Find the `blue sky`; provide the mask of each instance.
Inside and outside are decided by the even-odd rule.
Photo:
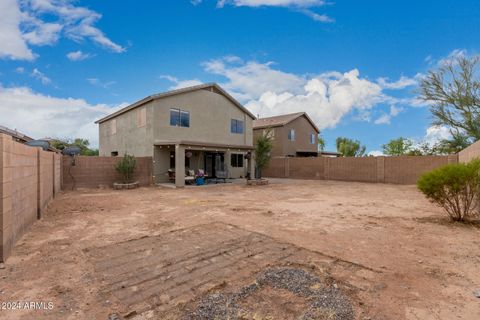
[[[0,22],[0,124],[37,137],[85,137],[97,144],[97,128],[92,122],[104,115],[153,93],[202,82],[218,82],[255,114],[269,116],[288,112],[307,111],[322,130],[329,149],[334,149],[334,138],[342,136],[358,139],[367,145],[368,151],[377,151],[390,139],[402,136],[421,141],[432,141],[447,135],[445,128],[432,127],[428,106],[415,99],[418,79],[430,69],[454,55],[477,54],[480,41],[480,1],[335,1],[307,0],[135,1],[1,0],[0,9],[4,14]]]

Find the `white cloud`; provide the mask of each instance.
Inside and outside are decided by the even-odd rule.
[[[168,75],[162,75],[158,78],[163,79],[165,79],[173,83],[174,83],[174,85],[169,87],[170,90],[182,89],[183,88],[199,85],[203,83],[203,82],[197,79],[181,80],[175,77]]]
[[[376,150],[372,150],[374,151],[370,151],[367,155],[369,156],[373,156],[375,157],[380,156],[384,156],[384,153],[382,151]]]
[[[425,137],[424,138],[424,142],[428,143],[431,147],[437,143],[442,140],[451,138],[451,134],[449,129],[447,128],[448,127],[435,125],[428,128],[427,128]]]
[[[390,124],[391,116],[387,114],[384,114],[382,115],[373,122],[376,124]]]
[[[305,76],[281,71],[273,68],[273,63],[260,63],[252,61],[246,62],[229,63],[223,59],[209,61],[203,64],[206,71],[225,77],[227,81],[221,85],[234,95],[238,99],[254,114],[264,117],[296,112],[307,112],[312,118],[320,129],[334,127],[346,115],[354,111],[359,113],[363,119],[370,116],[369,111],[377,104],[388,101],[389,97],[384,94],[380,85],[361,77],[359,71],[354,69],[344,73],[336,72],[328,72],[313,76]]]
[[[401,76],[399,80],[392,82],[387,81],[390,79],[383,77],[377,79],[377,83],[383,88],[388,89],[395,89],[395,90],[399,89],[403,89],[410,86],[414,86],[417,85],[417,80],[413,78],[409,78],[404,76]]]
[[[124,103],[117,107],[113,107],[103,104],[92,105],[82,99],[66,98],[58,98],[49,96],[34,92],[30,88],[22,87],[5,88],[0,85],[0,112],[3,116],[0,120],[0,124],[19,131],[38,139],[46,137],[69,138],[81,137],[89,140],[94,147],[98,146],[98,128],[94,121],[111,113],[128,104]]]
[[[42,82],[42,84],[47,85],[51,83],[51,79],[47,77],[44,73],[40,72],[37,68],[35,68],[30,75],[34,78]]]
[[[23,74],[25,70],[24,67],[17,67],[15,70],[15,72],[19,74]]]
[[[111,86],[117,82],[115,81],[102,82],[100,79],[96,78],[88,78],[87,81],[88,82],[92,85],[106,89],[107,89]]]
[[[274,6],[291,7],[289,6],[308,7],[321,6],[325,5],[325,1],[321,0],[220,0],[217,2],[219,7],[223,6],[227,4],[231,4],[235,6],[248,6],[252,7],[269,6]]]
[[[16,0],[1,0],[0,5],[1,18],[0,21],[0,58],[4,58],[24,60],[33,60],[35,56],[32,51],[28,48],[27,44],[22,37],[22,33],[20,30],[20,24],[22,15],[18,6]]]
[[[276,92],[293,91],[293,93],[298,93],[302,92],[302,88],[306,83],[306,79],[301,76],[276,70],[272,68],[273,62],[261,63],[251,61],[244,63],[240,58],[232,56],[228,56],[228,58],[211,60],[203,64],[204,68],[208,72],[226,77],[229,81],[224,84],[225,88],[243,99],[258,99],[263,93],[271,91]]]
[[[374,122],[376,124],[390,124],[392,118],[397,116],[398,114],[404,110],[404,109],[400,107],[395,107],[397,106],[393,105],[391,107],[390,105],[390,110],[389,114],[384,114],[377,118]]]
[[[72,0],[2,0],[0,4],[0,12],[2,12],[2,19],[0,19],[0,58],[24,60],[32,60],[36,57],[28,45],[42,46],[55,44],[62,35],[79,42],[88,39],[101,46],[114,52],[124,52],[124,48],[107,38],[103,32],[93,25],[102,17],[98,13],[87,8],[75,6]]]
[[[92,55],[88,53],[85,53],[79,50],[77,51],[70,52],[66,55],[69,60],[74,61],[80,61],[85,60],[91,57],[92,57]]]
[[[255,8],[260,7],[280,7],[289,8],[294,11],[302,13],[316,21],[327,23],[335,21],[325,14],[319,14],[313,11],[312,8],[316,8],[326,6],[324,5],[330,4],[323,0],[217,0],[217,8],[222,8],[228,5],[236,7],[251,7]],[[196,6],[202,2],[202,0],[191,0],[191,3]]]

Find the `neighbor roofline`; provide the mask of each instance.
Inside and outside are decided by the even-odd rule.
[[[234,98],[227,92],[216,83],[208,83],[204,84],[188,87],[169,91],[161,93],[148,96],[130,105],[119,110],[94,122],[98,124],[114,118],[122,114],[132,110],[145,104],[152,101],[163,98],[176,95],[190,92],[212,87],[216,88],[219,91],[229,100],[245,113],[249,116],[255,121],[256,117]]]
[[[298,114],[297,116],[283,123],[271,125],[266,124],[264,125],[253,126],[253,129],[260,129],[276,127],[281,127],[286,125],[297,119],[302,116],[305,116],[306,118],[309,122],[314,128],[317,132],[318,133],[320,133],[320,131],[313,121],[308,115],[306,112],[300,112],[298,113],[294,113],[279,115],[280,116],[287,116],[291,115]],[[272,116],[274,117],[260,118],[257,120],[262,120],[270,118],[279,117],[277,116]]]

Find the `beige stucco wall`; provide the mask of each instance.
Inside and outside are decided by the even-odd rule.
[[[117,151],[119,156],[128,153],[140,157],[149,156],[153,156],[153,105],[150,103],[122,114],[114,118],[99,124],[99,156],[111,156],[111,152]],[[146,122],[144,126],[139,126],[137,120],[137,113],[144,107],[146,114]],[[112,126],[115,121],[116,125],[116,133],[112,133]]]
[[[143,106],[124,113],[99,125],[99,149],[101,156],[110,156],[112,151],[116,151],[121,155],[126,152],[139,156],[153,156],[154,150],[153,146],[156,141],[188,141],[232,145],[253,145],[252,119],[223,95],[205,90],[197,90],[163,98],[149,102]],[[176,108],[190,112],[190,128],[170,126],[170,108]],[[244,120],[244,134],[235,134],[230,132],[231,119]],[[139,108],[146,108],[146,125],[142,127],[137,126],[137,113]],[[112,134],[112,122],[116,122],[116,133]]]
[[[151,102],[154,107],[153,118],[154,125],[153,136],[155,141],[176,141],[180,140],[219,144],[232,145],[253,145],[252,124],[252,119],[245,113],[224,96],[216,93],[204,90],[195,91],[167,97]],[[176,108],[190,112],[190,128],[170,126],[170,108]],[[244,121],[244,134],[235,134],[230,132],[231,119],[235,119]]]

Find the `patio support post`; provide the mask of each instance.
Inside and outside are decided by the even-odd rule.
[[[250,159],[248,161],[248,170],[250,173],[250,179],[255,179],[256,177],[255,169],[255,165],[254,152],[252,151]]]
[[[185,186],[185,147],[181,145],[175,145],[175,184],[177,188],[180,188]]]

